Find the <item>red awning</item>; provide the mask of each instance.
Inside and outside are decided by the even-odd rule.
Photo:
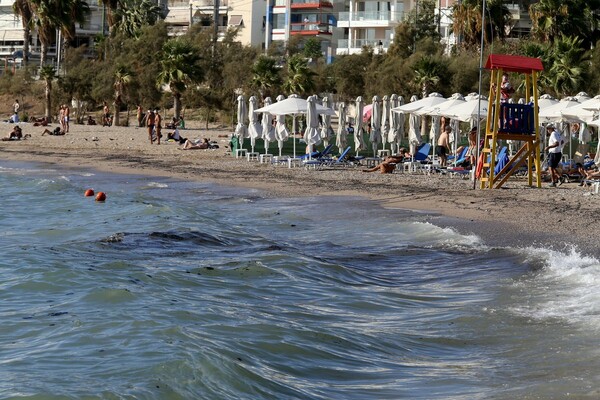
[[[541,59],[522,56],[495,54],[490,54],[485,66],[486,69],[501,69],[505,71],[521,73],[531,73],[531,71],[543,71],[543,67]]]

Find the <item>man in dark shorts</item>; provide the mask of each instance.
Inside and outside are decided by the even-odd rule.
[[[559,132],[555,128],[554,124],[551,123],[546,126],[548,141],[548,146],[546,146],[545,150],[549,151],[548,166],[551,176],[552,183],[551,181],[550,187],[556,187],[558,182],[559,182],[560,176],[557,169],[562,157],[562,149],[564,144],[564,140]]]
[[[446,125],[441,133],[437,143],[436,150],[436,154],[440,159],[440,163],[443,168],[447,165],[447,155],[449,151],[449,136],[451,132],[451,128],[450,125]]]

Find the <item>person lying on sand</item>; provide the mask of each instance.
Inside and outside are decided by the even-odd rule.
[[[60,136],[65,135],[65,131],[61,130],[61,128],[60,127],[56,127],[53,131],[48,130],[50,129],[45,129],[42,134],[42,136],[46,135]]]
[[[392,173],[396,167],[396,164],[403,162],[406,157],[407,152],[405,148],[401,148],[399,153],[396,155],[389,156],[384,159],[381,163],[372,168],[361,170],[364,172],[374,172],[379,170],[383,174],[388,173]]]
[[[186,140],[181,150],[187,150],[204,149],[208,149],[210,146],[209,140],[205,137],[200,143],[196,143],[189,141],[191,140]]]

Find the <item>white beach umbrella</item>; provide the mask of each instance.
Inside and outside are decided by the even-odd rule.
[[[275,132],[278,143],[279,153],[280,158],[282,154],[282,149],[285,141],[287,140],[290,135],[288,130],[285,124],[285,115],[276,115],[276,121]],[[285,98],[282,94],[277,97],[277,102],[284,100]]]
[[[583,102],[588,100],[592,97],[587,93],[582,91],[582,92],[577,93],[574,97],[576,98],[579,103],[583,103]]]
[[[255,145],[256,143],[256,139],[262,138],[262,127],[258,120],[257,113],[254,111],[258,108],[257,105],[258,102],[255,96],[251,96],[249,100],[249,125],[248,129],[251,142],[251,151],[254,152]]]
[[[369,140],[371,142],[373,151],[373,156],[375,156],[378,145],[382,142],[381,135],[381,110],[380,101],[378,96],[374,96],[372,99],[372,107],[371,126],[371,130]]]
[[[471,122],[476,123],[481,120],[487,118],[488,106],[488,100],[478,99],[474,99],[449,108],[440,113],[444,116],[464,122]],[[478,117],[478,112],[480,113]]]
[[[338,125],[337,132],[336,145],[341,153],[345,149],[347,145],[347,140],[346,119],[346,107],[344,102],[340,102],[338,106]]]
[[[272,123],[272,118],[271,114],[267,112],[262,112],[262,137],[264,141],[265,154],[268,154],[268,150],[270,142],[276,141],[276,135],[275,128]],[[267,106],[271,104],[272,102],[270,97],[266,97],[264,101],[264,105]]]
[[[442,95],[436,92],[432,92],[429,96],[419,100],[415,95],[411,97],[411,102],[397,107],[392,110],[400,113],[412,113],[425,107],[430,107],[442,103],[446,100]],[[412,99],[417,99],[413,101]]]
[[[266,106],[255,110],[256,113],[267,112],[273,115],[290,115],[307,114],[307,101],[298,97],[291,97],[294,95],[290,95],[287,99],[274,103],[269,106]],[[326,115],[335,115],[335,111],[331,108],[325,107],[315,103],[316,110],[317,114]]]
[[[355,149],[356,155],[361,150],[367,149],[366,148],[363,138],[363,117],[364,101],[360,95],[356,100],[355,128],[354,133]]]
[[[541,109],[538,115],[540,122],[554,122],[561,121],[563,118],[562,112],[568,108],[576,106],[580,104],[574,97],[566,97],[558,103],[543,109]]]
[[[331,127],[331,114],[326,114],[322,116],[323,123],[321,129],[321,138],[323,141],[325,146],[329,146],[329,141],[333,136],[333,131]],[[323,97],[323,107],[327,108],[332,109],[332,101],[327,97]]]
[[[319,125],[318,114],[316,106],[317,96],[311,96],[306,100],[307,104],[307,113],[306,115],[307,125],[306,129],[304,133],[304,140],[308,146],[308,153],[311,153],[314,145],[318,145],[321,141],[319,129]]]
[[[594,98],[586,100],[577,105],[568,108],[561,111],[561,115],[562,115],[564,119],[570,122],[591,122],[595,117],[597,113],[600,109],[600,96],[595,96]]]
[[[240,95],[237,99],[238,104],[237,111],[237,124],[235,130],[235,135],[238,139],[240,147],[241,149],[243,146],[243,142],[244,138],[248,137],[248,130],[245,122],[248,117],[247,112],[247,108],[245,102],[244,96]]]
[[[540,111],[553,105],[558,103],[559,101],[547,94],[543,94],[538,100],[538,106]],[[533,101],[533,98],[530,100]]]
[[[414,112],[419,115],[441,116],[443,111],[447,110],[449,108],[462,104],[466,101],[463,96],[459,93],[455,93],[449,98],[443,102],[438,104],[433,105],[428,107],[424,107]]]
[[[390,110],[390,101],[387,95],[385,95],[382,100],[381,127],[381,136],[382,146],[384,150],[388,139],[390,131],[390,122],[389,118]]]

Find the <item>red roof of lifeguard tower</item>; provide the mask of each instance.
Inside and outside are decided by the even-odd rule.
[[[487,69],[501,69],[505,71],[521,73],[531,73],[531,71],[543,71],[543,67],[541,59],[529,57],[512,55],[490,54],[488,57],[485,67]]]

